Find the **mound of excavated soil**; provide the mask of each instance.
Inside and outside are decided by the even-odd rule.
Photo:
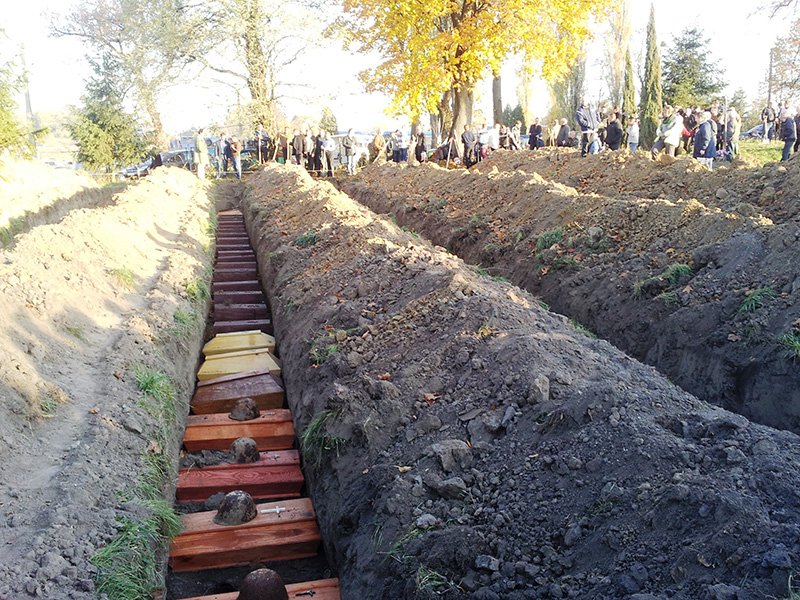
[[[99,190],[100,186],[90,176],[64,169],[56,169],[31,161],[21,161],[3,158],[0,162],[0,229],[8,227],[13,221],[23,219],[59,204],[67,202],[76,196],[84,195],[91,190]]]
[[[270,290],[288,397],[302,436],[308,481],[330,557],[341,575],[343,598],[396,599],[446,597],[511,600],[524,598],[741,599],[786,594],[789,575],[800,557],[799,437],[770,429],[700,401],[607,344],[580,334],[562,317],[542,309],[529,293],[481,275],[452,255],[424,243],[297,168],[270,166],[251,180],[245,199],[246,216]]]
[[[96,598],[94,575],[98,572],[88,559],[118,533],[120,518],[138,519],[150,513],[130,500],[141,473],[144,453],[177,453],[175,441],[188,407],[207,303],[189,303],[186,283],[206,277],[210,201],[207,187],[184,170],[164,169],[115,197],[110,205],[73,211],[58,224],[37,227],[19,236],[13,249],[0,252],[0,436],[0,598]],[[136,366],[160,370],[174,381],[179,408],[175,422],[159,423],[133,381]],[[195,319],[179,328],[173,316],[179,310]],[[155,429],[169,430],[174,438],[156,443]]]
[[[370,167],[355,179],[344,181],[341,188],[377,212],[394,214],[400,224],[420,232],[473,264],[479,264],[538,295],[556,311],[574,319],[628,353],[661,369],[670,379],[701,398],[768,425],[800,431],[800,370],[780,338],[797,331],[800,314],[800,248],[799,203],[790,200],[790,189],[775,182],[776,178],[800,182],[800,162],[791,160],[788,166],[773,166],[754,172],[735,168],[708,174],[688,159],[658,164],[638,156],[608,153],[583,159],[576,153],[502,153],[477,170],[446,171],[436,167],[404,168],[391,165]],[[712,190],[694,197],[674,192],[682,177],[697,192]],[[770,197],[760,207],[745,200]]]

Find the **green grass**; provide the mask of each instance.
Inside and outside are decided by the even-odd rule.
[[[92,556],[91,561],[98,569],[96,579],[97,591],[117,600],[145,600],[151,598],[153,590],[164,587],[162,563],[164,552],[170,539],[180,532],[182,522],[169,503],[164,499],[165,487],[176,478],[175,468],[165,451],[168,446],[170,422],[174,423],[176,416],[174,385],[165,373],[142,366],[134,368],[135,383],[148,402],[149,412],[158,419],[158,427],[151,437],[151,444],[142,456],[142,473],[130,492],[123,495],[123,500],[144,507],[148,514],[142,518],[121,518],[116,538]]]
[[[204,280],[199,278],[188,282],[185,286],[187,297],[192,303],[199,303],[207,300],[210,296],[210,292],[208,286]]]
[[[39,399],[39,411],[42,417],[48,418],[53,416],[57,409],[59,405],[59,401],[48,394],[43,394]]]
[[[656,297],[669,305],[675,305],[679,304],[679,299],[676,292],[672,291],[668,292],[664,292]]]
[[[401,230],[407,233],[413,237],[415,239],[420,239],[420,235],[417,232],[406,226],[402,226],[404,227],[401,227]]]
[[[762,144],[760,140],[752,140],[749,139],[740,141],[740,158],[749,162],[755,163],[759,166],[772,162],[778,162],[781,160],[783,144],[770,142],[769,144]]]
[[[126,267],[123,267],[112,270],[112,274],[118,284],[127,289],[133,289],[136,281],[135,276],[132,270]]]
[[[169,331],[171,335],[184,339],[188,338],[188,337],[191,332],[197,318],[195,311],[186,311],[178,308],[173,315],[174,324]]]
[[[539,300],[538,305],[539,303],[540,308],[541,308],[546,311],[550,311],[551,307],[549,304],[543,301]]]
[[[800,333],[795,332],[791,332],[781,336],[779,339],[779,343],[784,347],[788,356],[796,360],[800,360]]]
[[[750,313],[754,312],[761,307],[766,300],[773,299],[778,296],[772,287],[762,287],[748,293],[740,306],[738,313]]]
[[[316,244],[318,240],[317,233],[313,230],[308,230],[302,234],[297,237],[294,241],[294,245],[300,248],[307,248]]]
[[[475,268],[477,274],[483,277],[490,277],[488,269],[478,264]]]
[[[439,595],[444,593],[454,588],[454,584],[443,575],[421,564],[416,573],[415,580],[416,587],[418,591],[431,593]]]
[[[670,265],[661,276],[664,279],[671,285],[677,285],[684,277],[690,277],[693,273],[692,267],[687,264],[677,263]]]
[[[587,328],[575,320],[570,318],[569,324],[575,329],[575,331],[591,339],[597,339],[597,335],[592,332]]]
[[[335,343],[323,345],[322,347],[317,345],[313,346],[309,353],[312,366],[318,367],[322,365],[326,362],[340,350],[339,345]]]
[[[329,410],[325,410],[317,415],[307,426],[300,437],[300,446],[302,455],[306,464],[311,465],[318,468],[326,455],[333,451],[338,456],[340,452],[347,444],[347,440],[329,434],[325,428],[328,421],[336,418],[337,414]]]
[[[548,249],[562,240],[564,236],[564,232],[562,227],[559,227],[543,233],[537,237],[536,246],[537,251],[540,251]]]
[[[88,341],[85,335],[83,328],[79,326],[71,325],[66,325],[65,330],[71,335],[84,343]]]

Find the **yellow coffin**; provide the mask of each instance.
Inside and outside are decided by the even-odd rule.
[[[276,344],[274,337],[257,330],[251,331],[224,333],[218,334],[203,347],[203,353],[206,357],[233,352],[247,350],[266,350],[271,353],[274,353]]]
[[[279,377],[281,373],[281,368],[277,358],[264,349],[238,351],[215,355],[207,358],[197,373],[198,380],[203,381],[239,373],[255,371],[268,372],[274,376]]]

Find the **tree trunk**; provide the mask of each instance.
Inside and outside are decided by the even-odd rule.
[[[493,109],[493,115],[494,123],[502,123],[503,113],[501,90],[501,77],[499,73],[494,75],[492,85]]]
[[[467,116],[467,125],[473,125],[473,118],[474,96],[474,89],[470,89],[467,94],[468,95]]]
[[[152,87],[145,84],[137,86],[137,94],[142,107],[150,118],[155,138],[155,142],[158,148],[166,148],[168,145],[168,139],[164,131],[160,114]]]
[[[453,96],[453,122],[449,132],[454,138],[456,142],[455,144],[459,157],[463,158],[463,148],[460,142],[460,137],[465,125],[469,124],[467,118],[471,111],[470,100],[472,91],[461,87],[459,88],[454,88],[452,92]]]

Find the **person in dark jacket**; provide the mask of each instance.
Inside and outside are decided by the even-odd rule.
[[[292,156],[294,164],[303,165],[303,158],[305,154],[305,136],[297,129],[295,129],[292,141]]]
[[[614,112],[609,115],[609,120],[606,129],[606,143],[611,150],[619,150],[621,146],[623,137],[623,129]]]
[[[599,118],[597,113],[584,98],[579,108],[576,112],[575,116],[581,131],[581,155],[584,156],[592,150],[596,152],[596,146],[594,143],[597,137],[597,133]]]
[[[711,170],[713,167],[713,159],[716,154],[716,133],[711,118],[711,113],[707,111],[702,113],[698,117],[698,125],[694,140],[694,146],[693,157],[706,166]]]
[[[770,102],[768,106],[763,109],[761,114],[763,129],[762,142],[767,143],[770,137],[770,132],[777,117],[774,103]]]
[[[461,136],[461,140],[463,145],[464,159],[465,166],[468,168],[477,162],[475,155],[476,138],[475,134],[472,130],[470,125],[465,125],[464,130]]]
[[[795,143],[794,148],[794,152],[797,153],[800,148],[800,107],[798,107],[794,119],[795,123],[795,127],[798,134],[798,138]]]
[[[560,128],[558,134],[556,138],[556,147],[566,147],[570,145],[568,144],[570,133],[570,129],[566,118],[562,118],[560,121]]]
[[[781,161],[784,162],[788,160],[792,153],[795,143],[797,140],[797,128],[795,122],[794,117],[787,114],[781,126],[782,138],[784,142],[784,147]]]
[[[423,133],[417,133],[417,135],[414,150],[416,160],[421,163],[427,161],[427,152],[424,135]]]
[[[540,142],[542,138],[542,128],[539,118],[535,118],[534,123],[530,126],[529,131],[529,147],[531,150],[535,150],[539,148]]]

